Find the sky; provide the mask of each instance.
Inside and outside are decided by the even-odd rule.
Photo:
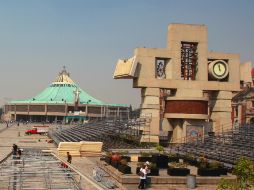
[[[134,49],[138,47],[157,48],[165,48],[167,39],[167,26],[171,23],[204,24],[208,26],[208,50],[235,53],[239,53],[241,57],[241,62],[248,61],[254,62],[254,0],[214,0],[210,1],[196,0],[86,0],[0,0],[0,104],[4,104],[10,100],[23,99],[32,97],[39,93],[53,81],[65,65],[70,74],[71,78],[85,91],[96,98],[109,103],[131,104],[136,109],[140,104],[140,89],[132,89],[132,80],[113,80],[113,73],[118,59],[125,59],[133,56]]]

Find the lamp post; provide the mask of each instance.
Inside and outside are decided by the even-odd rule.
[[[86,118],[88,121],[88,104],[92,101],[89,99],[86,103]]]

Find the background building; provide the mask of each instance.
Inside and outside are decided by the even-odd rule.
[[[216,131],[220,131],[228,127],[232,127],[232,108],[231,103],[233,95],[240,90],[240,82],[245,84],[251,82],[250,69],[250,64],[240,64],[240,58],[239,54],[208,51],[208,44],[207,27],[203,25],[177,24],[169,24],[168,30],[167,48],[163,49],[155,48],[139,48],[135,49],[134,56],[127,60],[119,60],[116,66],[114,77],[116,79],[133,79],[133,88],[141,88],[141,114],[151,114],[152,119],[150,127],[144,127],[142,141],[157,142],[161,139],[169,140],[173,143],[185,142],[198,137],[210,130]]]
[[[253,124],[254,122],[254,88],[252,87],[247,87],[235,95],[232,100],[232,117],[234,125],[234,127],[237,127],[241,125],[242,124]]]
[[[128,118],[129,114],[129,109],[127,105],[115,104],[108,104],[96,99],[88,94],[77,85],[70,77],[68,73],[65,68],[59,74],[54,82],[36,96],[29,99],[23,100],[16,100],[10,102],[4,106],[4,114],[3,119],[6,120],[29,121],[37,121],[54,122],[58,121],[63,122],[78,121],[83,121],[89,119],[99,118],[112,117]]]

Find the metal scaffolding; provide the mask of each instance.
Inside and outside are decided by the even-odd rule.
[[[10,157],[4,162],[0,166],[0,189],[17,190],[81,190],[83,189],[80,186],[80,176],[76,173],[68,168],[64,167],[61,161],[57,159],[49,153],[43,152],[41,150],[33,149],[24,149],[21,158],[19,160],[14,157]]]

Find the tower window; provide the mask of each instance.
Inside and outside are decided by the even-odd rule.
[[[166,73],[166,68],[168,64],[169,60],[169,58],[159,58],[157,57],[155,61],[155,77],[158,79],[163,79],[167,78]]]
[[[197,51],[197,47],[198,43],[190,42],[181,42],[181,79],[186,80],[195,80],[197,69],[197,58],[198,60]]]

